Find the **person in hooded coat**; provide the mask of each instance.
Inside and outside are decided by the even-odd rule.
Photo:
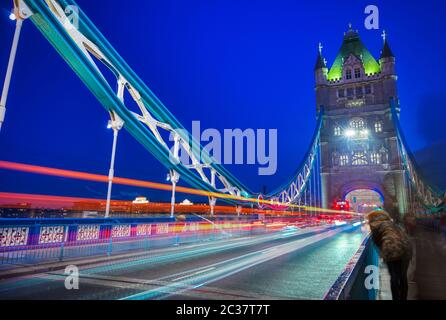
[[[404,230],[394,222],[388,213],[381,209],[370,212],[367,217],[369,224],[373,241],[379,249],[383,261],[387,264],[391,279],[392,300],[407,300],[408,288],[408,280],[407,273],[412,256],[412,245],[408,236]]]

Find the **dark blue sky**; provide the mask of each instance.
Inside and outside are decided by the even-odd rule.
[[[278,128],[278,172],[273,176],[257,176],[257,166],[228,166],[232,172],[255,191],[261,191],[263,185],[267,185],[269,190],[287,180],[300,162],[310,142],[315,124],[315,103],[313,70],[319,40],[324,44],[324,54],[330,66],[341,44],[343,33],[351,21],[370,51],[377,57],[382,45],[381,33],[383,28],[388,32],[390,45],[397,58],[400,98],[402,109],[401,120],[410,147],[415,151],[445,139],[444,122],[446,115],[443,98],[446,87],[443,64],[446,53],[444,15],[446,4],[441,0],[420,2],[410,1],[300,1],[192,0],[188,1],[158,0],[132,2],[105,0],[77,0],[81,7],[138,75],[143,79],[187,129],[193,120],[201,120],[202,127],[223,128]],[[108,114],[29,20],[23,27],[7,108],[6,121],[0,134],[0,159],[84,171],[107,174],[113,132],[106,129]],[[63,179],[0,171],[0,191],[22,192],[94,197],[105,197],[106,186],[102,184],[70,181]],[[123,130],[119,138],[115,175],[164,182],[167,171]],[[7,18],[12,1],[1,1],[2,13],[0,20],[0,73],[3,80],[15,25]],[[124,199],[143,194],[154,200],[167,200],[169,195],[162,192],[114,186],[114,198]],[[376,4],[380,10],[380,30],[369,31],[364,29],[364,8],[369,4]]]

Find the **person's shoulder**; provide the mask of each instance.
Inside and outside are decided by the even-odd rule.
[[[398,228],[397,224],[394,222],[390,220],[386,221],[384,221],[381,223],[381,227],[384,228],[390,228],[395,229],[393,228]]]

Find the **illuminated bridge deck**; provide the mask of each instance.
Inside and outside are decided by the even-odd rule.
[[[0,299],[9,299],[170,299],[174,298],[197,299],[284,299],[322,299],[327,291],[336,280],[355,253],[366,235],[359,227],[353,228],[349,226],[329,230],[319,227],[306,234],[302,234],[303,230],[293,234],[287,234],[282,232],[239,238],[176,246],[153,251],[148,254],[122,258],[114,257],[113,261],[98,263],[93,262],[80,267],[79,290],[65,290],[63,269],[47,272],[0,280]]]
[[[260,295],[273,298],[290,299],[302,298],[309,299],[322,299],[324,295],[337,278],[358,248],[364,238],[365,234],[360,230],[356,230],[351,232],[344,232],[320,244],[316,247],[306,249],[288,254],[276,259],[239,273],[235,275],[214,283],[213,286],[220,287],[232,290],[241,290],[251,292],[255,292]]]

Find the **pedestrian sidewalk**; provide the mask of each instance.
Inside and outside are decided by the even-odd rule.
[[[425,226],[419,225],[416,230],[414,238],[415,238],[417,256],[416,257],[416,268],[414,278],[417,288],[416,299],[421,300],[446,300],[446,239],[444,235],[438,231]]]

